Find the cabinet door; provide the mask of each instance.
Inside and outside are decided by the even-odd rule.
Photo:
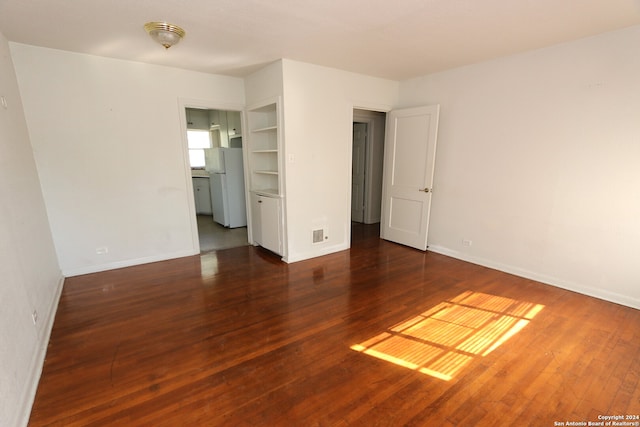
[[[254,243],[278,254],[282,254],[282,242],[281,237],[282,229],[280,219],[280,198],[267,197],[253,193],[251,194],[252,211],[252,233]]]
[[[260,196],[259,205],[260,203],[262,246],[276,253],[281,254],[281,240],[280,211],[280,199]]]
[[[194,200],[195,198],[196,214],[204,214],[211,215],[212,213],[211,194],[210,196],[209,179],[207,178],[193,178]]]
[[[228,111],[227,114],[228,127],[229,135],[242,134],[241,123],[241,115],[239,111]]]
[[[209,129],[209,114],[207,110],[198,109],[192,108],[187,108],[187,129],[198,129],[205,130]]]
[[[251,192],[251,216],[252,232],[253,240],[254,244],[259,245],[263,245],[262,234],[261,207],[262,204],[260,200],[261,196]]]

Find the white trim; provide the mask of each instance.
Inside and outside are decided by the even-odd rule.
[[[582,285],[577,283],[542,274],[483,258],[477,257],[454,250],[439,246],[429,245],[427,250],[437,253],[448,256],[468,262],[497,270],[553,286],[582,294],[607,301],[623,305],[637,309],[640,309],[640,299],[600,289]]]
[[[346,250],[348,250],[351,245],[343,243],[341,244],[329,246],[318,251],[309,252],[305,253],[297,253],[293,256],[282,257],[282,261],[288,263],[292,263],[306,260],[323,256]]]
[[[236,111],[240,112],[244,111],[245,106],[244,104],[228,103],[222,103],[210,100],[197,99],[189,98],[184,98],[180,97],[179,100],[180,106],[186,108],[197,108],[211,110],[215,110]],[[186,119],[184,123],[186,125]]]
[[[380,223],[381,219],[381,206],[373,207],[372,202],[375,193],[379,192],[380,203],[382,198],[382,181],[378,185],[374,185],[373,172],[377,171],[375,159],[378,154],[381,158],[380,179],[382,179],[382,170],[384,159],[385,126],[386,116],[387,112],[381,111],[365,110],[360,109],[354,110],[352,123],[367,123],[366,169],[365,190],[365,199],[364,224]],[[376,137],[380,137],[380,143],[376,144]],[[377,216],[372,214],[373,211],[377,212]],[[368,113],[360,113],[360,111],[365,111]]]
[[[167,254],[158,255],[134,259],[130,259],[97,265],[68,270],[63,270],[64,277],[70,277],[116,269],[161,261],[196,255],[200,255],[199,247],[197,250],[190,249]]]
[[[361,110],[366,110],[374,112],[381,112],[386,113],[390,112],[393,108],[391,105],[385,104],[379,104],[367,102],[356,102],[352,104],[352,112],[354,109]]]
[[[46,322],[42,327],[42,336],[38,335],[37,351],[36,349],[31,360],[29,370],[30,374],[25,387],[20,410],[16,413],[17,421],[8,425],[27,426],[29,421],[38,386],[43,370],[47,350],[54,322],[62,292],[64,281],[64,275],[58,279],[54,297],[48,310],[47,309]]]

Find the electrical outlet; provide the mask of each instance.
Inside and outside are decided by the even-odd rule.
[[[96,250],[96,254],[101,255],[107,254],[108,252],[108,247],[104,246],[105,247],[97,247]]]
[[[462,242],[463,246],[469,247],[472,246],[473,242],[472,241],[467,239],[463,239]]]
[[[37,325],[38,315],[37,310],[33,310],[32,315],[32,320],[34,325]]]

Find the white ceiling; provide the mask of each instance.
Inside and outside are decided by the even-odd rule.
[[[640,0],[269,0],[0,0],[0,30],[10,41],[65,50],[177,67],[224,75],[243,76],[277,59],[287,58],[395,80],[401,80],[467,64],[572,40],[640,23]],[[181,26],[186,30],[185,40],[167,51],[151,40],[142,28],[146,21],[165,21]]]

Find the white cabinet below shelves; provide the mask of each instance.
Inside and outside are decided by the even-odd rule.
[[[281,199],[278,197],[271,197],[252,192],[251,197],[252,227],[252,233],[254,244],[259,245],[279,255],[283,255],[282,230]]]
[[[192,177],[193,184],[194,198],[195,202],[196,214],[211,215],[212,213],[212,208],[209,177]]]

